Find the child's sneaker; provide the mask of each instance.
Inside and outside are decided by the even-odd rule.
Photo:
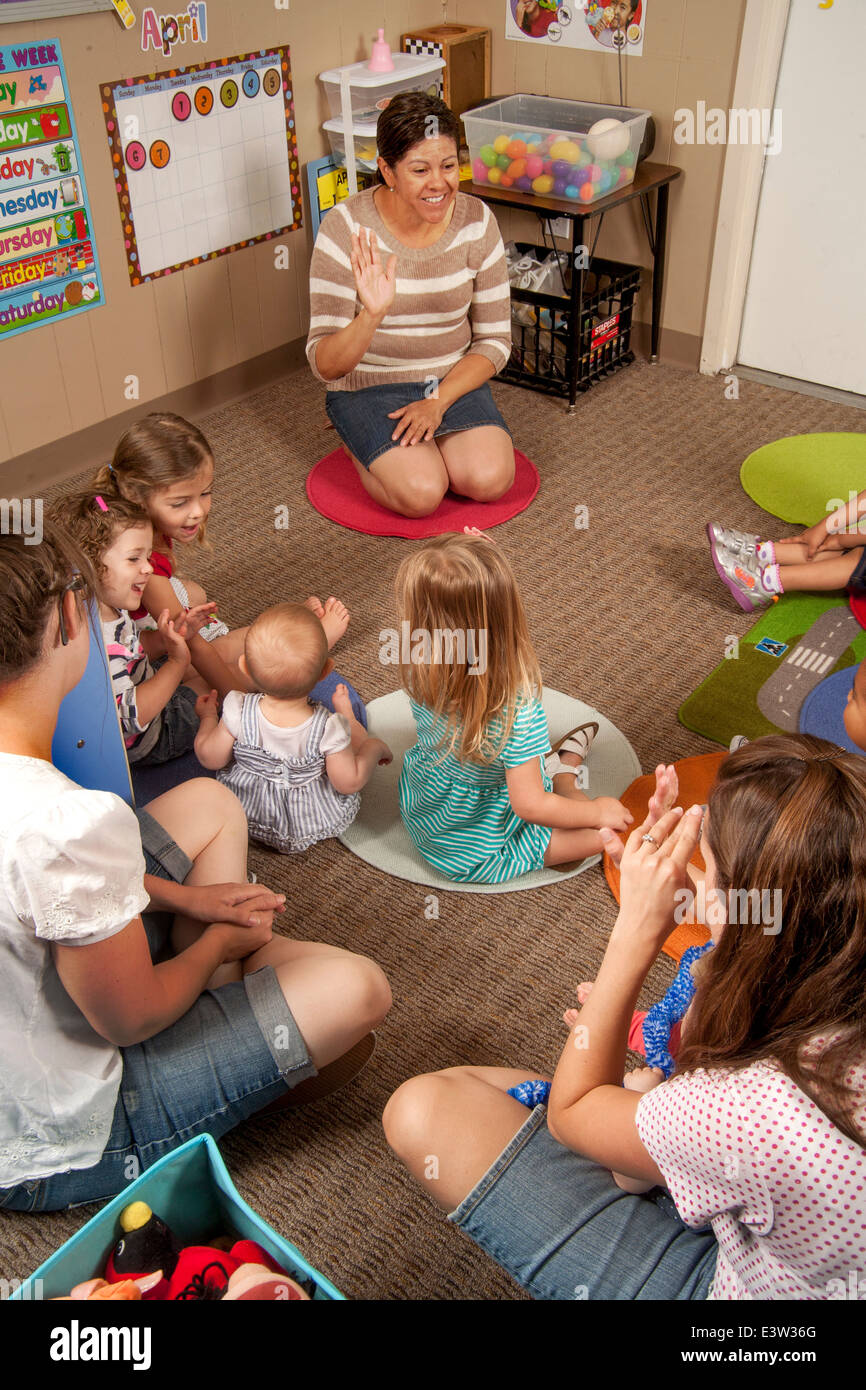
[[[706,525],[706,532],[712,549],[719,552],[726,552],[751,569],[757,561],[757,547],[760,539],[758,535],[721,527],[716,523],[711,522]]]
[[[774,601],[774,594],[767,592],[762,582],[760,570],[756,566],[748,566],[726,551],[718,551],[711,540],[711,551],[714,565],[719,576],[726,585],[738,604],[744,611],[751,612]]]

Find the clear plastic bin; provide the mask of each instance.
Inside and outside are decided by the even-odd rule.
[[[392,53],[394,71],[385,73],[370,71],[366,61],[320,73],[320,79],[324,85],[333,118],[342,118],[341,75],[346,72],[350,79],[353,123],[376,121],[380,113],[397,93],[416,90],[439,96],[441,89],[441,74],[446,62],[442,58],[399,53]]]
[[[474,183],[488,184],[542,197],[556,197],[589,204],[633,181],[650,111],[519,94],[464,112],[463,119],[469,144]],[[590,127],[606,118],[617,122],[609,131],[589,136]]]
[[[356,165],[361,169],[371,171],[376,169],[376,120],[368,122],[356,122],[352,128],[352,136],[354,144]],[[346,163],[346,140],[342,122],[336,118],[324,123],[323,129],[327,132],[335,161],[342,165]]]

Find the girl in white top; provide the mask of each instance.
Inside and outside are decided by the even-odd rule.
[[[339,949],[272,936],[272,923],[285,898],[246,880],[247,827],[236,797],[209,778],[187,782],[154,801],[140,819],[115,795],[79,788],[51,764],[51,749],[60,703],[82,677],[91,647],[85,603],[95,579],[85,554],[47,518],[42,541],[30,548],[20,536],[0,535],[0,1209],[47,1210],[110,1196],[126,1186],[131,1156],[142,1169],[195,1133],[221,1134],[259,1108],[292,1100],[290,1089],[363,1042],[391,1002],[387,982],[374,962]],[[148,908],[176,913],[175,923],[196,923],[195,940],[181,953],[154,965],[141,914]],[[233,970],[236,978],[213,995],[201,993],[217,966]]]
[[[866,868],[862,859],[866,818],[866,762],[814,737],[778,736],[752,742],[725,760],[712,793],[701,840],[708,881],[725,895],[727,919],[696,973],[697,986],[671,1080],[645,1068],[623,1080],[629,1022],[647,973],[674,924],[674,910],[689,887],[686,869],[701,835],[701,807],[649,817],[623,845],[609,832],[607,845],[621,862],[621,905],[601,969],[556,1067],[547,1111],[540,1105],[529,1118],[507,1089],[539,1075],[524,1068],[456,1068],[407,1082],[391,1098],[383,1119],[390,1144],[440,1205],[537,1297],[617,1298],[824,1299],[846,1297],[850,1271],[866,1268]],[[642,1196],[624,1191],[612,1174],[655,1188]],[[424,1161],[429,1154],[439,1156],[436,1181]],[[781,895],[765,912],[762,891]]]

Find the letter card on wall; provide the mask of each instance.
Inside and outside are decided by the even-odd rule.
[[[36,43],[0,47],[0,337],[12,336],[50,320],[85,311],[103,302],[102,284],[95,248],[91,239],[91,219],[79,153],[79,147],[59,41],[42,39]]]
[[[289,231],[301,225],[300,181],[288,47],[274,49],[102,85],[101,91],[132,286]]]

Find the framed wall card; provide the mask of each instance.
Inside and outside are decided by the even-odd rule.
[[[131,285],[138,284],[284,233],[301,226],[300,178],[293,106],[289,48],[278,48],[101,85],[101,96],[112,158]]]
[[[102,282],[95,248],[91,239],[91,220],[69,92],[59,41],[41,39],[36,43],[0,47],[0,337],[12,336],[51,320],[85,311],[103,302]]]

